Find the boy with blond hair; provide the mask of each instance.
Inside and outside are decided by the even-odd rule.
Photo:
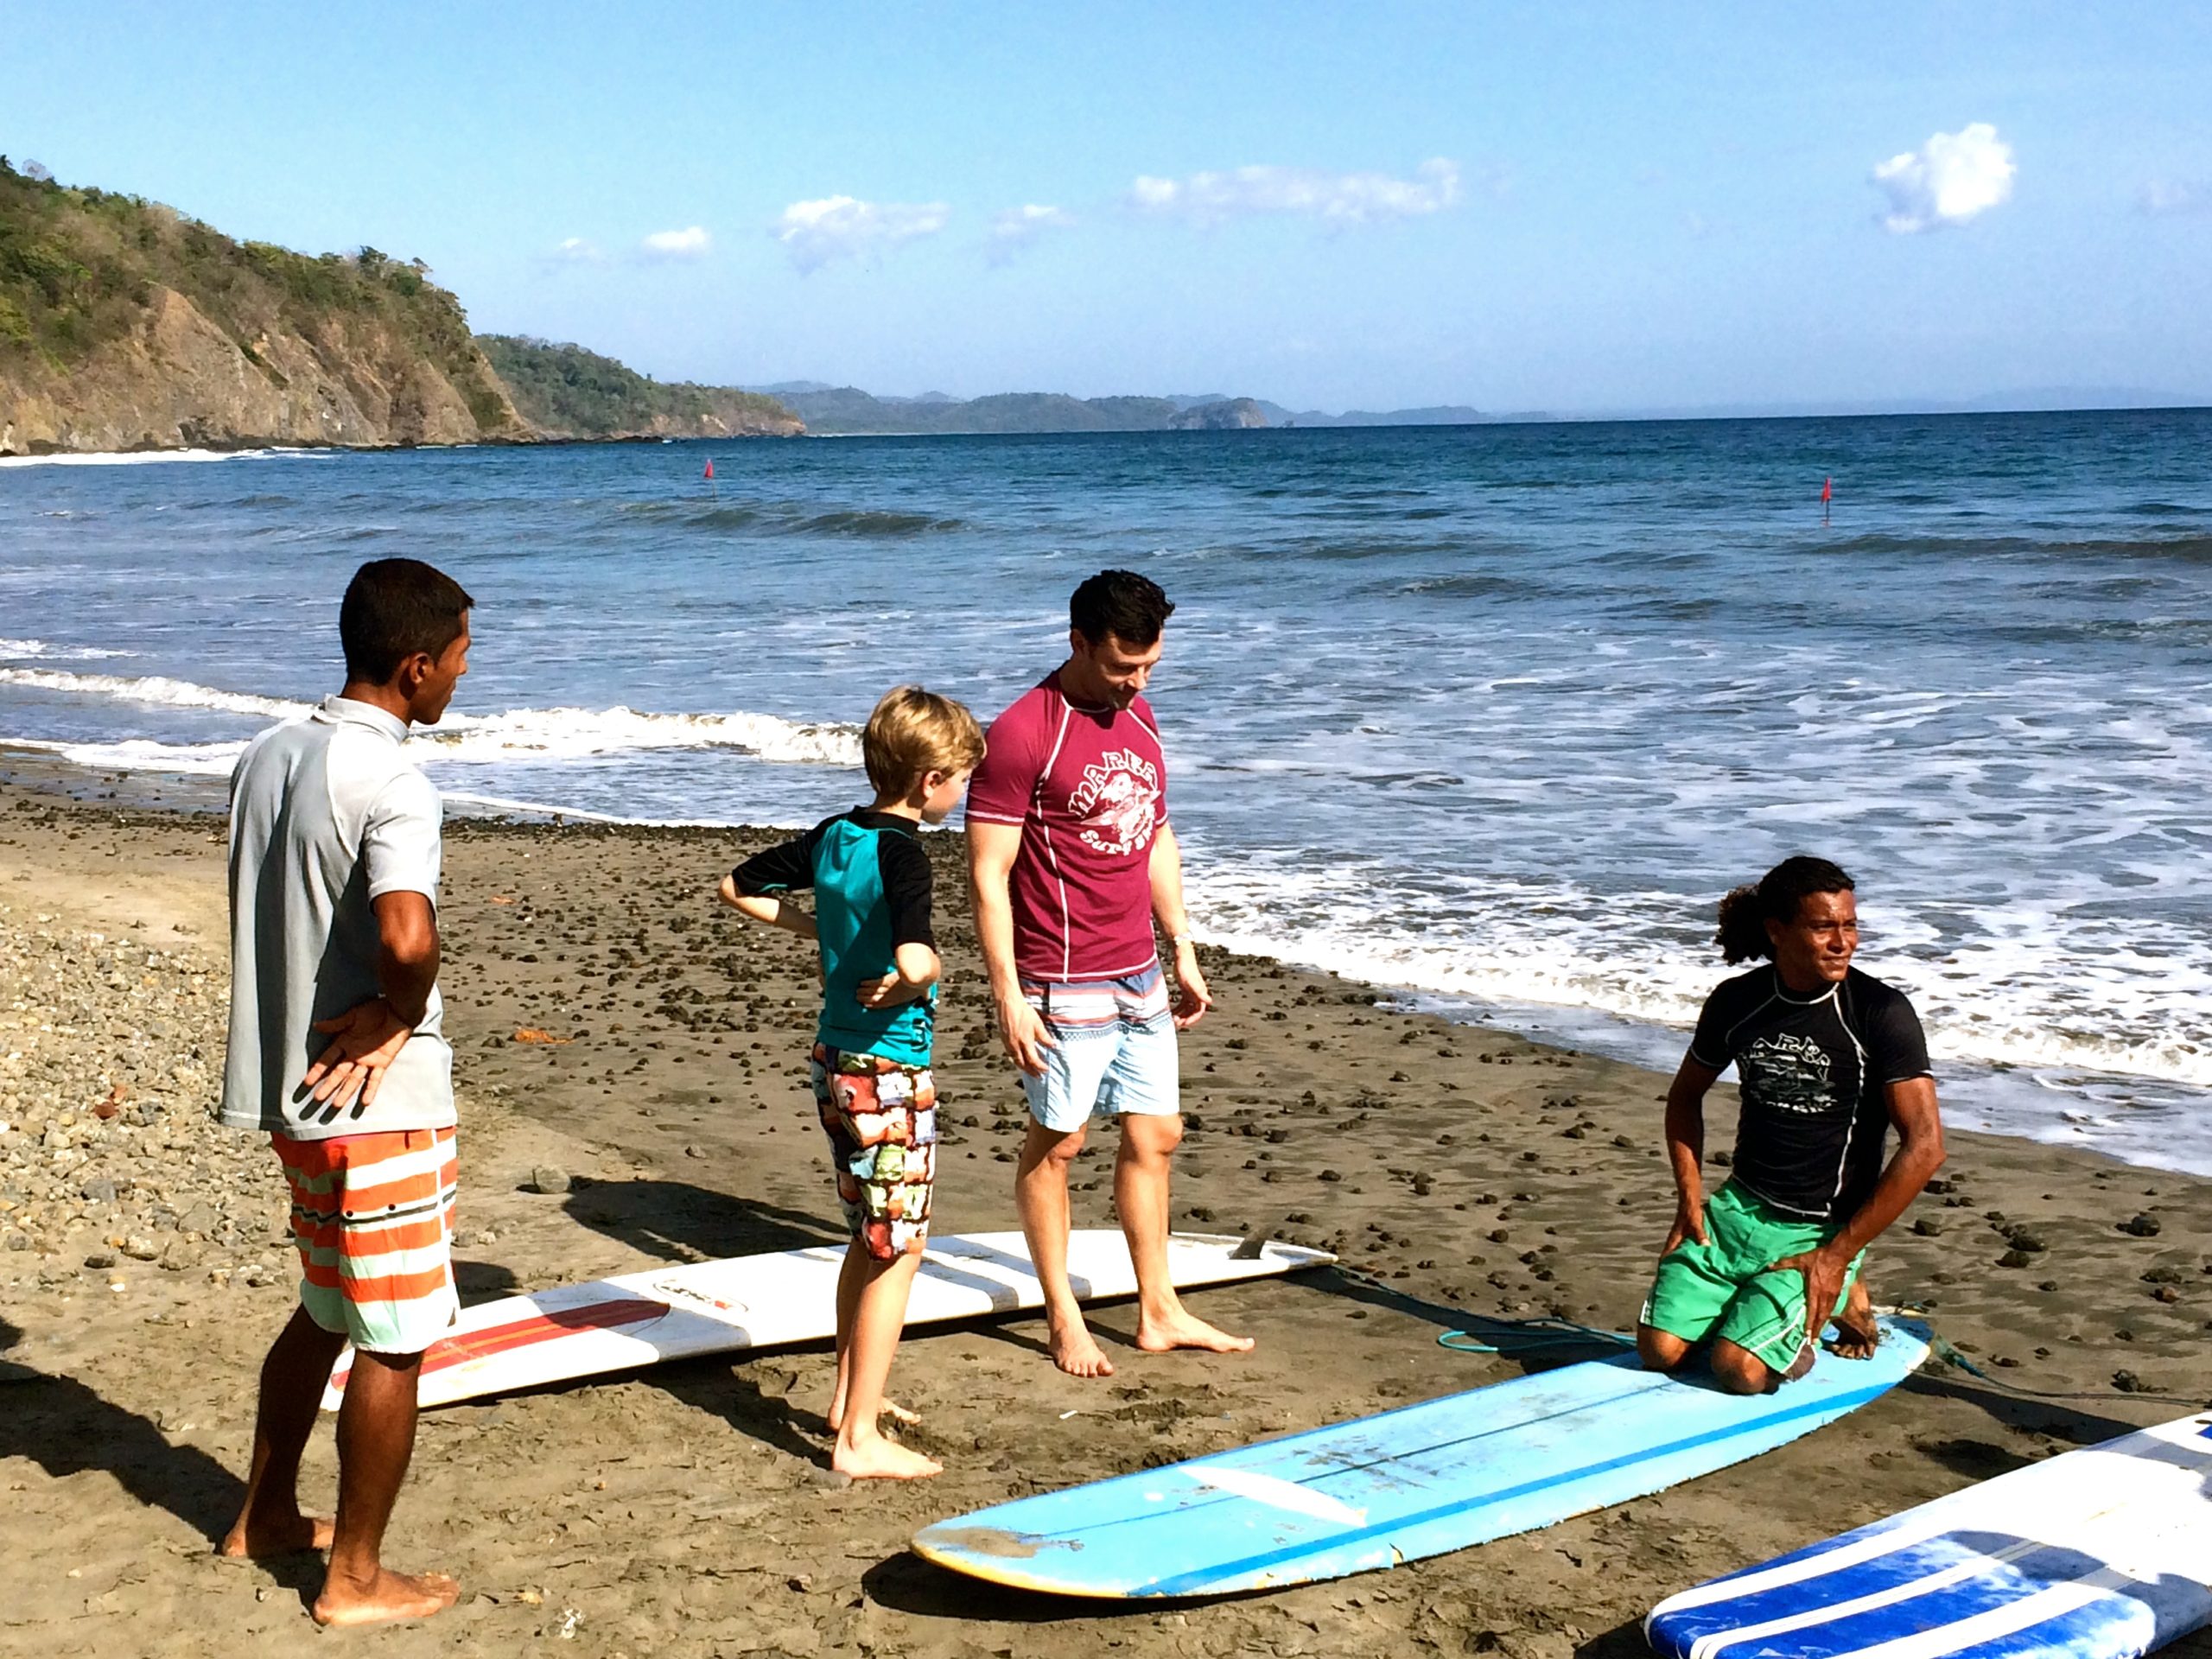
[[[831,1143],[838,1193],[853,1237],[836,1289],[836,1381],[826,1421],[836,1436],[832,1467],[855,1478],[916,1478],[941,1472],[938,1462],[881,1436],[878,1426],[887,1377],[927,1231],[936,1147],[936,1095],[931,1074],[936,984],[942,971],[931,924],[931,873],[918,826],[941,823],[960,800],[986,748],[980,725],[959,702],[906,684],[880,699],[862,733],[863,760],[875,799],[741,863],[721,884],[721,897],[749,919],[818,940],[825,989],[809,1068],[821,1121]],[[791,905],[782,895],[812,888],[812,911]]]

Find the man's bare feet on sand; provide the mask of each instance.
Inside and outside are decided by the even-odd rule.
[[[327,1550],[333,1538],[333,1522],[329,1517],[311,1516],[295,1511],[288,1516],[241,1516],[217,1548],[217,1555],[226,1560],[241,1560],[265,1559],[292,1554]]]
[[[1838,1335],[1828,1349],[1840,1357],[1856,1360],[1868,1359],[1878,1351],[1881,1333],[1872,1307],[1871,1300],[1863,1281],[1854,1281],[1843,1310],[1834,1317]]]
[[[373,1580],[363,1585],[334,1575],[327,1578],[311,1612],[317,1624],[332,1627],[353,1627],[425,1619],[452,1607],[459,1595],[459,1582],[445,1573],[403,1574],[380,1568]]]
[[[1254,1338],[1231,1336],[1183,1311],[1169,1319],[1156,1321],[1147,1318],[1141,1318],[1135,1341],[1139,1349],[1149,1352],[1164,1352],[1179,1349],[1191,1349],[1221,1353],[1241,1353],[1249,1351],[1255,1347]]]
[[[1116,1369],[1084,1325],[1078,1324],[1062,1329],[1053,1329],[1050,1334],[1050,1349],[1055,1363],[1060,1370],[1080,1378],[1103,1377],[1113,1375]]]
[[[832,1452],[832,1468],[855,1479],[877,1478],[902,1479],[926,1478],[942,1473],[942,1465],[935,1460],[881,1436],[874,1436],[854,1446],[840,1441]]]

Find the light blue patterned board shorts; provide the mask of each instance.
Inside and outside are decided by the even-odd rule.
[[[1022,982],[1023,996],[1043,1020],[1055,1047],[1043,1051],[1046,1070],[1043,1077],[1022,1076],[1031,1116],[1041,1127],[1065,1135],[1084,1128],[1094,1110],[1170,1116],[1179,1112],[1179,1073],[1177,1041],[1164,974],[1156,966],[1139,975],[1103,982],[1074,983]]]

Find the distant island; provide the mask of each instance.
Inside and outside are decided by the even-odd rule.
[[[1381,412],[1296,410],[1262,399],[1222,394],[1108,397],[1084,399],[1060,393],[1004,393],[963,400],[935,391],[904,398],[804,380],[765,385],[753,390],[775,396],[804,420],[810,433],[819,435],[895,435],[1237,429],[1264,427],[1331,427],[1478,423],[1498,418],[1463,404]]]

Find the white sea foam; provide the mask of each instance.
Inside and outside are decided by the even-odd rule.
[[[18,661],[35,659],[55,660],[101,660],[130,657],[137,654],[130,651],[89,646],[57,645],[35,639],[0,638],[0,660]]]
[[[187,776],[227,776],[245,746],[244,741],[201,744],[169,744],[143,739],[103,742],[70,742],[48,740],[15,738],[0,740],[7,747],[51,753],[75,766],[102,772],[143,771]]]
[[[474,792],[442,791],[441,798],[448,809],[454,806],[471,807],[502,813],[513,813],[620,825],[654,824],[655,821],[633,819],[607,813],[537,801]]]
[[[796,722],[763,713],[670,714],[643,712],[620,707],[600,710],[569,708],[510,710],[487,715],[450,715],[436,728],[417,733],[427,761],[478,762],[571,760],[614,753],[674,749],[731,749],[782,764],[858,766],[861,760],[858,729],[847,724]]]
[[[1707,943],[1709,901],[1662,893],[1594,893],[1567,880],[1454,880],[1413,887],[1381,868],[1313,868],[1309,861],[1214,859],[1194,849],[1189,880],[1193,915],[1205,938],[1230,948],[1268,954],[1376,983],[1475,1001],[1595,1012],[1639,1025],[1686,1030],[1724,969]],[[1910,995],[1928,1030],[1932,1056],[1980,1067],[2120,1074],[2212,1090],[2212,1044],[2207,1043],[2202,1012],[2212,1001],[2212,961],[2135,950],[2107,923],[2019,906],[1990,916],[1981,942],[1936,956],[1914,948],[1926,931],[1911,914],[1862,903],[1870,936],[1878,940],[1861,964]]]
[[[313,458],[330,452],[273,447],[262,448],[223,451],[198,448],[148,451],[75,453],[25,455],[0,455],[0,467],[63,466],[81,467],[111,467],[236,461],[277,457]]]
[[[851,767],[861,764],[858,728],[841,723],[796,721],[759,713],[662,714],[618,707],[595,710],[579,708],[519,709],[484,715],[449,714],[438,726],[416,731],[419,758],[425,765],[565,761],[654,750],[728,749],[781,764]],[[309,703],[214,688],[165,677],[132,677],[0,665],[0,683],[120,702],[283,720],[307,714]],[[179,744],[132,739],[69,744],[34,743],[88,766],[198,772],[227,768],[241,746],[235,742]]]
[[[51,670],[0,667],[0,684],[14,684],[40,690],[97,696],[148,705],[208,710],[277,719],[289,718],[307,712],[310,705],[289,700],[225,690],[162,676],[128,677]]]

